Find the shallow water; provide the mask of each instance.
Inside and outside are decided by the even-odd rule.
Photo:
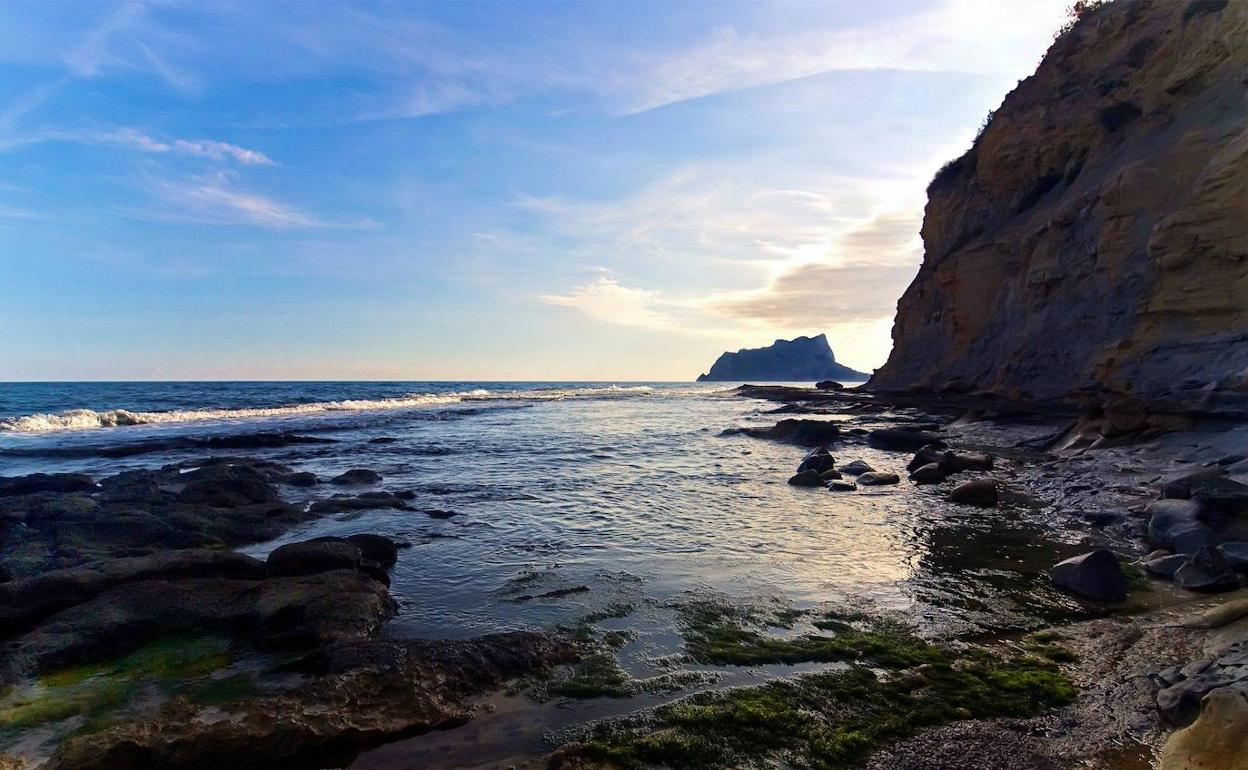
[[[599,625],[635,633],[618,658],[634,677],[666,672],[682,649],[676,604],[715,596],[746,603],[859,610],[901,618],[927,636],[956,636],[1034,627],[1080,609],[1051,589],[1039,572],[1071,549],[1038,512],[1021,507],[990,512],[949,506],[936,490],[903,484],[842,494],[787,485],[804,449],[746,437],[719,435],[726,427],[774,424],[776,404],[732,396],[722,384],[289,383],[179,384],[0,386],[0,461],[6,474],[79,469],[96,475],[202,457],[206,450],[177,443],[185,438],[285,430],[332,439],[334,443],[216,452],[264,457],[328,477],[357,466],[374,469],[385,477],[376,489],[413,491],[415,511],[379,510],[313,521],[275,541],[241,549],[261,557],[278,544],[319,535],[376,532],[409,542],[391,576],[401,613],[385,630],[391,636],[464,637],[502,630],[572,625],[589,613],[626,603],[632,612]],[[412,766],[445,751],[449,767],[505,756],[519,744],[536,752],[541,730],[638,707],[656,699],[645,697],[560,711],[558,703],[525,710],[505,699],[483,724],[498,726],[489,741],[472,732],[420,737],[361,757],[360,767]],[[855,445],[834,449],[839,464],[858,458],[902,475],[909,456]],[[64,414],[76,406],[98,414],[145,414],[147,424],[102,427],[110,421]],[[342,489],[324,485],[311,490],[284,490],[289,499],[327,497]],[[880,417],[832,416],[849,428],[879,425]],[[797,669],[770,666],[744,675],[756,679]],[[719,685],[743,679],[741,672],[720,670]],[[121,458],[104,456],[126,446],[144,451]],[[422,509],[453,511],[451,519],[430,518]],[[545,599],[542,593],[583,587],[589,589]],[[466,740],[480,748],[476,754],[455,748]]]

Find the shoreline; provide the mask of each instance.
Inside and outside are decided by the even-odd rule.
[[[17,619],[20,647],[30,647],[45,624],[106,593],[114,603],[119,594],[156,581],[196,581],[196,592],[232,590],[243,582],[251,593],[257,589],[288,598],[293,591],[298,597],[286,612],[301,615],[327,591],[340,598],[345,588],[361,599],[349,614],[335,618],[335,625],[285,629],[279,636],[297,640],[288,646],[267,644],[264,638],[274,627],[248,619],[236,628],[232,645],[255,645],[289,656],[287,666],[293,665],[294,687],[264,681],[249,692],[223,693],[246,696],[224,701],[245,714],[258,711],[245,705],[286,703],[288,718],[302,722],[308,708],[325,708],[327,681],[371,682],[384,672],[409,678],[421,696],[444,704],[436,708],[420,707],[420,719],[398,718],[387,701],[373,701],[391,722],[364,727],[360,723],[359,702],[338,702],[342,720],[364,738],[356,744],[363,750],[432,728],[463,724],[478,710],[476,692],[489,693],[516,675],[529,679],[527,699],[542,678],[555,683],[542,686],[590,696],[616,687],[609,711],[630,712],[628,694],[655,693],[655,706],[685,698],[698,689],[691,680],[638,684],[618,668],[609,641],[610,629],[598,628],[595,620],[577,628],[554,629],[544,634],[506,634],[455,643],[463,648],[453,654],[431,641],[386,639],[371,642],[391,614],[384,599],[389,581],[384,555],[396,544],[371,543],[384,552],[381,560],[364,556],[360,547],[331,539],[304,545],[292,571],[243,556],[227,564],[221,553],[272,537],[319,516],[356,508],[407,506],[401,497],[347,484],[334,490],[343,497],[325,497],[320,510],[295,510],[282,500],[282,491],[308,479],[295,468],[237,458],[229,462],[145,472],[128,471],[99,488],[82,479],[44,479],[34,493],[51,515],[83,518],[67,503],[84,498],[100,498],[93,507],[107,512],[145,504],[150,507],[175,506],[184,525],[189,523],[217,533],[221,544],[216,554],[176,550],[186,558],[155,564],[136,564],[145,557],[121,556],[125,548],[86,543],[77,554],[61,555],[65,565],[104,558],[120,559],[87,580],[89,589],[42,613]],[[1242,446],[1248,427],[1231,423],[1192,421],[1183,432],[1158,432],[1153,426],[1114,436],[1112,441],[1085,440],[1088,427],[1075,413],[1025,413],[986,415],[983,407],[968,409],[964,400],[941,401],[919,410],[918,403],[851,391],[833,393],[773,386],[739,388],[740,395],[778,403],[777,421],[815,419],[837,415],[864,416],[904,431],[918,427],[920,433],[937,433],[959,452],[991,452],[1002,460],[990,474],[1016,498],[1012,502],[1044,510],[1051,520],[1061,520],[1066,531],[1083,532],[1086,545],[1109,545],[1123,555],[1143,556],[1141,511],[1164,478],[1230,454],[1224,447]],[[913,764],[913,752],[930,753],[934,741],[978,741],[989,755],[1005,738],[997,722],[957,717],[949,727],[936,727],[873,752],[865,767],[882,770],[927,766]],[[1107,613],[1108,620],[1084,620],[1057,626],[1076,661],[1055,661],[1064,675],[1078,682],[1086,667],[1098,659],[1093,639],[1106,635],[1106,623],[1142,627],[1141,639],[1153,633],[1150,619],[1178,611],[1171,607],[1152,609],[1136,604]],[[104,652],[63,643],[46,647],[44,659],[34,654],[35,666],[45,678],[66,670],[62,664],[81,665],[135,653],[134,645]],[[763,626],[758,640],[740,633],[754,634],[751,618],[733,615],[731,607],[727,616],[701,622],[707,633],[732,633],[736,640],[726,653],[738,654],[779,631],[782,639],[787,635],[782,626]],[[1061,746],[1060,760],[1072,751],[1108,751],[1123,738],[1123,733],[1107,734],[1080,749],[1070,747],[1068,736],[1050,739],[1033,751],[1036,768],[1049,767],[1051,749]],[[147,721],[147,735],[155,726],[168,737],[176,709],[183,720],[197,709],[221,709],[222,702],[194,704],[195,692],[189,704],[175,698]],[[91,755],[107,756],[108,740],[118,741],[133,728],[124,723],[104,729],[102,739],[83,732],[74,740],[80,753],[89,745]],[[874,442],[872,431],[847,431],[828,440],[838,455],[852,454],[852,446]],[[1157,640],[1144,657],[1187,654],[1201,642],[1195,630],[1169,648]],[[1145,728],[1138,713],[1126,734],[1140,737],[1141,745],[1158,749],[1161,741],[1160,721]],[[225,749],[239,734],[186,736],[178,740],[196,740]],[[792,614],[799,629],[817,618],[810,609],[781,608],[777,612]],[[136,623],[184,622],[183,609],[175,607],[173,614],[130,621],[128,629]],[[691,617],[687,608],[676,608],[676,623],[689,646]],[[872,621],[855,619],[837,634],[872,633]],[[960,478],[915,489],[925,494],[946,494]],[[591,758],[561,751],[555,761],[593,766]],[[229,511],[235,519],[227,537],[220,534],[220,511]],[[1101,678],[1139,675],[1134,669],[1122,668],[1102,671]],[[10,597],[22,581],[20,568],[15,580],[0,584],[0,590]],[[793,663],[805,655],[834,655],[823,647],[793,653]],[[1079,713],[1086,694],[1075,705],[1058,709],[1053,715]],[[233,672],[251,655],[249,651],[222,668]],[[1054,715],[1025,718],[1052,729]],[[732,684],[717,677],[704,685],[712,691]],[[1185,602],[1221,604],[1231,600],[1216,598],[1201,600],[1184,597]],[[144,610],[151,596],[138,593],[135,607]],[[412,668],[413,654],[436,662]],[[1066,437],[1066,448],[1052,455],[1047,449]],[[741,682],[745,688],[766,687],[771,675],[758,683]],[[978,641],[996,646],[1010,641],[1001,637]],[[534,755],[527,766],[540,767],[547,759]],[[9,502],[18,496],[11,483],[4,493]],[[25,678],[13,672],[7,677],[20,687]],[[196,669],[197,660],[178,659],[178,664]],[[911,454],[919,445],[887,450]],[[60,758],[46,767],[73,767]],[[263,734],[248,733],[247,740],[264,742]],[[244,607],[236,616],[250,617],[255,611]],[[438,679],[458,683],[449,687],[432,684]],[[1188,664],[1175,658],[1164,667]],[[203,482],[188,495],[185,490],[195,482]],[[1194,450],[1186,445],[1194,440],[1203,444]],[[1144,690],[1132,696],[1137,707]],[[783,682],[785,670],[779,669],[775,675]],[[1086,728],[1090,717],[1084,713],[1081,724]],[[186,482],[185,472],[200,474]],[[184,626],[195,629],[202,618]],[[810,494],[838,494],[813,489]],[[992,517],[992,507],[979,515]],[[83,629],[68,626],[71,635]],[[1083,692],[1096,693],[1094,684]],[[11,562],[12,548],[4,552]],[[11,714],[12,692],[7,694]],[[465,651],[471,658],[455,657]],[[500,662],[488,664],[491,655]],[[1163,604],[1180,597],[1168,596]],[[170,681],[177,688],[177,674]]]

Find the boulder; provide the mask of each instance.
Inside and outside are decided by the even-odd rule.
[[[1219,592],[1233,590],[1239,587],[1238,577],[1227,561],[1216,548],[1204,545],[1190,559],[1174,573],[1174,582],[1179,586],[1189,590],[1205,592]]]
[[[1144,510],[1149,519],[1148,528],[1148,541],[1153,548],[1163,548],[1173,551],[1170,544],[1173,533],[1179,530],[1200,524],[1198,517],[1200,511],[1198,503],[1184,500],[1158,500],[1147,505]]]
[[[844,389],[844,385],[834,380],[821,380],[816,382],[815,386],[818,390],[829,391],[839,391]]]
[[[182,502],[221,508],[233,508],[251,504],[280,502],[277,491],[263,473],[251,466],[222,463],[205,466],[182,476],[187,482],[177,499]]]
[[[310,487],[315,486],[319,483],[319,479],[314,473],[308,472],[296,472],[285,475],[280,479],[281,483],[297,487]]]
[[[1224,686],[1210,692],[1203,698],[1197,719],[1187,727],[1173,733],[1164,745],[1157,770],[1248,770],[1248,686]]]
[[[380,535],[368,533],[362,533],[349,536],[345,539],[359,548],[364,558],[373,561],[385,568],[391,568],[397,563],[399,545],[390,538]]]
[[[1238,572],[1248,574],[1248,542],[1240,541],[1222,543],[1218,547],[1218,551],[1232,569]]]
[[[1117,559],[1112,552],[1103,548],[1062,561],[1050,569],[1049,576],[1056,587],[1082,598],[1101,603],[1111,604],[1126,601],[1127,585]]]
[[[913,471],[920,467],[930,464],[937,463],[942,463],[947,453],[942,444],[931,444],[920,448],[907,465],[907,471]]]
[[[864,486],[873,486],[898,484],[901,480],[896,473],[872,471],[860,475],[857,480],[858,484]]]
[[[928,484],[939,483],[945,480],[946,474],[940,463],[929,463],[913,470],[908,477],[917,484]]]
[[[999,501],[998,485],[995,479],[978,479],[963,483],[950,492],[949,499],[953,503],[972,505],[982,507],[995,507]]]
[[[331,479],[331,483],[338,485],[361,485],[378,483],[382,480],[382,476],[376,472],[370,469],[360,468],[355,468],[347,471]]]
[[[836,491],[853,491],[857,489],[857,485],[853,482],[840,480],[833,480],[828,482],[827,487],[829,490]]]
[[[812,451],[802,460],[797,469],[798,473],[808,470],[813,470],[820,473],[834,469],[835,463],[833,456],[830,454],[826,447],[821,447]]]
[[[820,473],[813,470],[802,471],[791,477],[787,482],[791,485],[805,487],[819,487],[824,486],[825,482]]]
[[[1190,474],[1165,482],[1162,486],[1162,496],[1167,499],[1197,499],[1209,510],[1231,515],[1248,514],[1248,486],[1228,477],[1226,468],[1219,467]]]
[[[838,480],[842,479],[842,475],[838,470],[832,469],[821,472],[820,477],[825,481]]]
[[[75,473],[37,473],[18,477],[0,477],[0,497],[45,493],[91,492],[97,489],[95,482],[88,475]]]
[[[1149,574],[1168,580],[1173,579],[1175,572],[1188,561],[1188,556],[1181,554],[1168,554],[1162,556],[1146,559],[1141,564],[1142,568]]]
[[[1173,728],[1189,724],[1196,718],[1200,711],[1202,700],[1210,693],[1231,684],[1234,677],[1223,668],[1211,668],[1158,691],[1156,698],[1158,709],[1164,721]]]
[[[743,434],[756,438],[760,438],[806,446],[818,447],[823,446],[837,439],[839,435],[839,427],[833,421],[791,418],[782,420],[773,426],[766,428],[746,428],[742,430]]]
[[[343,539],[326,537],[302,542],[286,544],[275,549],[270,553],[266,562],[267,571],[271,575],[306,575],[341,569],[356,570],[360,568],[363,556],[361,546]]]
[[[868,444],[875,448],[892,451],[915,451],[929,445],[935,444],[944,447],[944,443],[940,437],[930,432],[900,428],[871,430],[867,436]]]
[[[948,473],[957,473],[967,471],[985,471],[990,470],[994,467],[995,459],[992,455],[973,452],[946,452],[941,461]]]
[[[860,459],[857,459],[840,467],[838,470],[845,474],[852,475],[860,475],[864,473],[873,472],[875,469],[866,462]]]

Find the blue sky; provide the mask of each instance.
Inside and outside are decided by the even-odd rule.
[[[919,266],[923,189],[937,167],[966,148],[984,116],[1037,63],[1062,20],[1066,0],[884,0],[868,2],[328,4],[0,3],[0,379],[690,379],[707,368],[720,351],[826,330],[841,361],[868,371],[886,359],[894,303]]]

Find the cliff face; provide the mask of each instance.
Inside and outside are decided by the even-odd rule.
[[[919,273],[899,302],[892,355],[870,382],[881,389],[958,387],[1045,399],[1105,393],[1189,408],[1248,396],[1248,2],[1216,0],[1186,2],[1119,0],[1088,15],[1054,43],[1034,74],[1008,95],[970,151],[944,168],[931,183],[922,231],[926,255]]]
[[[837,363],[825,335],[821,334],[815,337],[799,337],[790,341],[778,340],[769,347],[726,352],[718,358],[708,373],[698,376],[698,382],[730,382],[763,381],[798,382],[825,380],[863,381],[868,375]]]

